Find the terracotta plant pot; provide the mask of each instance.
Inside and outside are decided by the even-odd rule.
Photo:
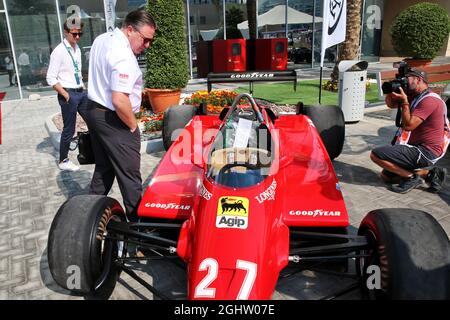
[[[408,64],[409,67],[420,68],[426,67],[430,65],[431,65],[432,59],[421,59],[407,58],[403,60]]]
[[[181,89],[174,90],[168,89],[152,89],[146,88],[145,90],[148,97],[154,113],[158,113],[163,112],[169,107],[173,105],[179,105],[180,98],[181,94]]]

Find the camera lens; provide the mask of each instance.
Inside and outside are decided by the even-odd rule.
[[[401,84],[397,82],[393,82],[392,85],[392,91],[396,93],[400,93],[400,90]]]
[[[392,87],[393,87],[392,82],[384,82],[382,85],[382,90],[383,94],[388,94],[393,92]]]

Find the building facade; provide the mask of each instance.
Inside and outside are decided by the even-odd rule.
[[[0,0],[0,91],[6,91],[8,100],[26,98],[33,92],[43,95],[55,93],[46,84],[45,78],[50,52],[63,40],[62,25],[66,18],[76,11],[84,22],[84,33],[79,43],[83,56],[83,72],[87,73],[89,61],[89,52],[91,44],[96,37],[107,30],[107,26],[120,26],[127,12],[146,5],[146,0]],[[247,19],[246,0],[185,0],[186,24],[186,39],[189,44],[187,55],[189,59],[192,78],[196,78],[196,43],[214,35],[216,39],[239,37],[243,34],[236,26]],[[361,60],[378,61],[380,56],[394,56],[388,30],[393,18],[404,8],[420,1],[410,0],[387,1],[381,0],[363,0],[361,39]],[[322,24],[313,19],[313,23],[304,23],[300,21],[288,24],[259,26],[258,37],[288,37],[290,49],[299,48],[311,55],[310,59],[298,62],[295,68],[313,68],[318,67]],[[314,17],[322,17],[323,0],[258,0],[258,16],[263,14],[280,5],[287,5],[291,8]],[[10,86],[7,65],[8,58],[14,62],[13,86]],[[450,2],[446,0],[431,1],[440,4],[450,12]],[[442,50],[441,55],[450,55],[450,43]],[[333,59],[329,59],[328,65],[333,66]],[[25,68],[23,63],[29,61],[29,67]]]

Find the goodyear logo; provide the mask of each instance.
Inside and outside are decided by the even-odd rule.
[[[246,229],[248,226],[249,202],[248,198],[242,197],[228,196],[224,196],[219,198],[217,212],[216,227],[221,228],[229,228]]]

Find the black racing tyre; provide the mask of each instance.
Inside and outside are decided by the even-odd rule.
[[[338,106],[324,105],[312,105],[314,106],[305,105],[303,109],[302,113],[310,118],[313,122],[321,137],[330,158],[332,160],[338,157],[341,153],[343,148],[345,136],[345,123],[342,111]]]
[[[183,129],[189,121],[193,118],[197,111],[196,107],[189,105],[179,105],[170,107],[165,111],[164,116],[162,133],[163,143],[165,150],[168,150],[173,142],[178,137],[179,133],[179,129]]]
[[[118,242],[103,238],[107,234],[106,227],[110,220],[125,221],[125,215],[121,205],[113,198],[97,195],[80,195],[69,199],[62,205],[56,214],[50,228],[47,248],[49,268],[55,282],[63,288],[69,290],[76,295],[82,295],[92,299],[107,299],[114,289],[119,273],[114,261],[118,254]],[[110,266],[106,281],[95,291],[95,285],[106,265]],[[107,249],[112,249],[112,254],[107,262]],[[75,280],[72,276],[79,272],[79,279]]]
[[[450,242],[444,230],[434,218],[426,212],[409,209],[380,209],[368,213],[361,223],[357,234],[366,236],[370,245],[370,249],[361,251],[368,256],[356,260],[356,268],[359,273],[363,290],[369,299],[450,299]],[[369,277],[375,273],[373,269],[368,273],[367,268],[372,265],[379,267],[379,273],[380,277],[379,286],[374,286]]]

